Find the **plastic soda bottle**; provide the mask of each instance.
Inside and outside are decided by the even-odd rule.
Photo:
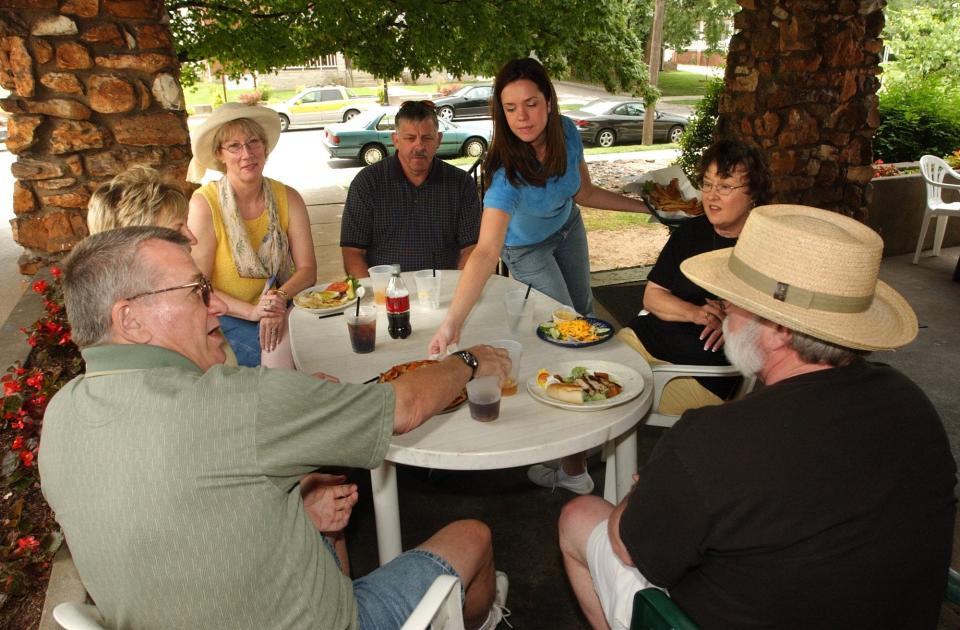
[[[409,292],[399,272],[394,272],[388,283],[386,291],[386,304],[388,319],[388,332],[392,339],[403,339],[411,335]]]

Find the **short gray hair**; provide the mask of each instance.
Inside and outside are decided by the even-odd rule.
[[[857,359],[868,355],[869,351],[855,350],[821,340],[806,334],[791,330],[792,335],[788,346],[798,353],[801,359],[807,363],[818,364],[826,364],[835,367],[841,367],[849,364]]]
[[[71,326],[71,338],[82,348],[97,345],[106,342],[112,326],[111,310],[116,302],[137,294],[153,290],[158,270],[145,267],[139,253],[141,246],[149,240],[161,240],[179,245],[189,252],[189,241],[180,233],[171,229],[152,226],[136,226],[109,230],[90,236],[77,245],[63,263],[63,283],[66,312]]]

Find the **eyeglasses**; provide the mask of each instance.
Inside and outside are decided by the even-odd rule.
[[[244,143],[236,142],[226,145],[221,145],[221,148],[234,155],[239,155],[245,147],[249,153],[255,152],[262,148],[263,142],[258,138],[253,138]]]
[[[745,184],[736,186],[732,186],[724,184],[715,184],[711,182],[703,181],[701,183],[700,189],[703,194],[708,194],[715,190],[718,195],[724,197],[728,196],[735,190],[741,188],[748,187],[750,184]]]
[[[132,300],[151,295],[158,294],[181,289],[199,289],[199,293],[204,306],[209,307],[211,295],[213,291],[212,283],[205,277],[201,276],[200,280],[187,284],[141,293],[125,299]]]

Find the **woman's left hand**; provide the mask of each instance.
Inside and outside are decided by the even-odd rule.
[[[259,335],[261,347],[264,351],[271,352],[275,350],[285,332],[286,320],[285,309],[278,314],[262,317],[259,322]]]

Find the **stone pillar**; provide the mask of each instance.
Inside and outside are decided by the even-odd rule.
[[[720,104],[719,134],[744,138],[763,147],[770,159],[776,203],[797,203],[835,210],[864,222],[866,217],[872,174],[872,137],[879,122],[877,92],[885,0],[737,0],[742,9],[733,20],[736,32],[730,43],[725,79],[726,89]]]
[[[133,164],[145,163],[184,181],[190,150],[184,100],[179,81],[179,65],[161,0],[5,0],[0,11],[0,84],[13,93],[0,104],[9,113],[7,148],[18,156],[13,168],[15,218],[11,221],[14,239],[26,249],[19,262],[22,273],[33,273],[40,264],[60,257],[86,235],[86,204],[93,189]]]

